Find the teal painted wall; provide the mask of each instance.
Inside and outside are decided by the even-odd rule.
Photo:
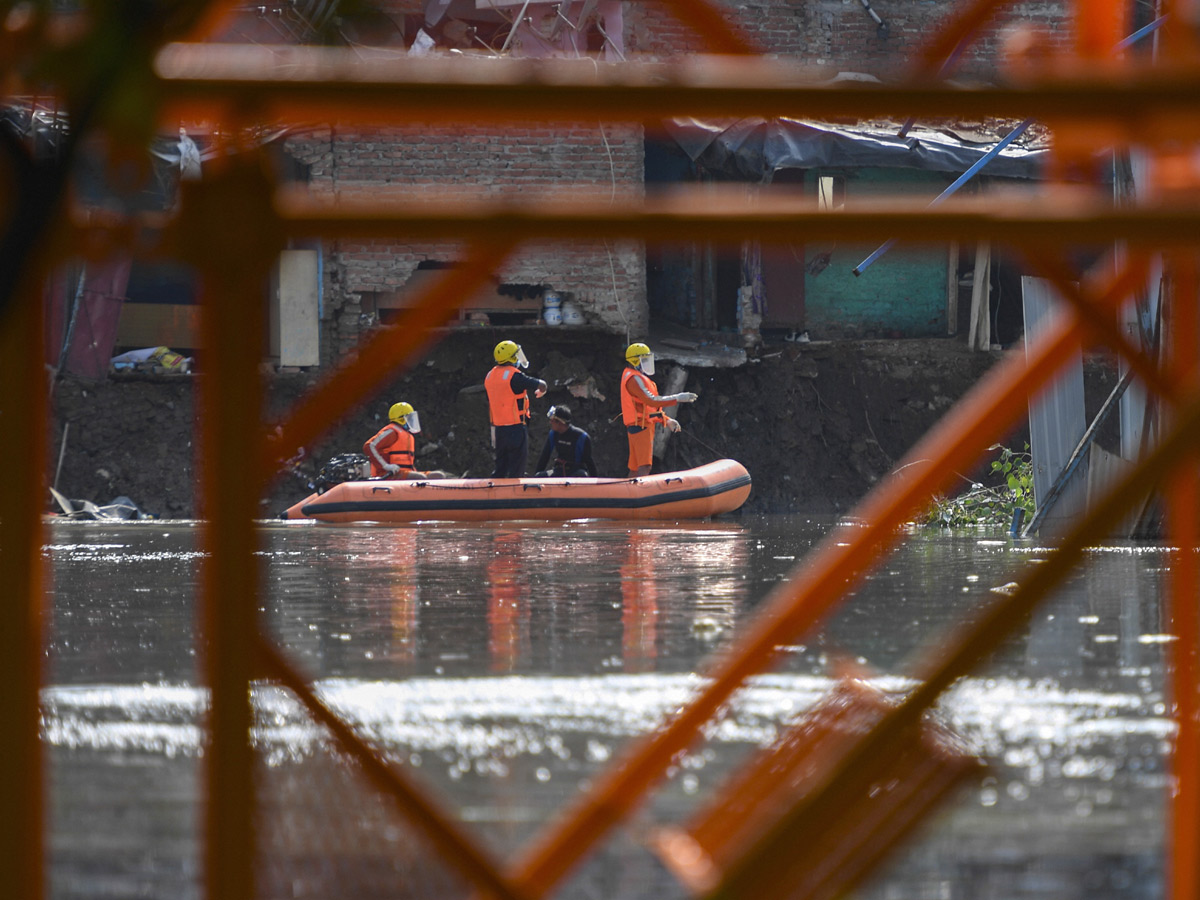
[[[806,248],[805,257],[810,260],[818,253],[832,249],[830,264],[817,275],[805,274],[805,326],[813,339],[943,336],[947,333],[946,304],[949,248],[943,244],[930,245],[898,244],[857,277],[851,271],[877,248],[878,244],[809,244]],[[806,173],[805,186],[816,198],[818,178],[823,175],[844,175],[846,207],[880,196],[908,195],[931,202],[951,183],[953,176],[914,170],[889,169],[813,170]]]

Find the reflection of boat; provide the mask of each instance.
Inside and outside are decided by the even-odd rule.
[[[296,503],[282,514],[282,518],[348,523],[359,522],[404,523],[425,520],[488,521],[512,519],[557,520],[584,518],[625,519],[673,519],[702,518],[735,510],[744,503],[750,492],[751,478],[742,464],[728,458],[689,470],[632,478],[583,478],[457,479],[390,481],[382,480],[345,482]]]

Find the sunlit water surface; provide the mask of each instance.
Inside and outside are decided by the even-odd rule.
[[[699,690],[712,653],[736,638],[763,600],[835,523],[792,516],[638,528],[612,523],[410,527],[263,526],[264,628],[316,684],[319,696],[429,793],[497,858],[511,861],[637,737],[651,731]],[[1174,733],[1164,702],[1164,659],[1170,647],[1161,599],[1170,556],[1158,547],[1132,544],[1094,549],[1083,568],[990,663],[946,692],[938,712],[989,764],[982,782],[962,790],[856,892],[862,898],[1156,898],[1162,896],[1167,753]],[[50,751],[49,896],[56,898],[200,898],[204,690],[197,686],[196,601],[199,526],[158,522],[123,525],[55,523],[45,552],[54,568],[43,730]],[[685,898],[686,893],[647,847],[656,826],[688,823],[740,761],[828,694],[847,659],[883,692],[904,692],[923,653],[1045,555],[1044,547],[994,536],[916,533],[879,566],[821,629],[784,648],[776,668],[752,681],[628,822],[596,847],[555,895],[622,900]],[[465,897],[463,883],[386,802],[373,793],[291,695],[267,684],[254,690],[260,897]]]

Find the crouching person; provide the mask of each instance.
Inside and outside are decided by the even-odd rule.
[[[548,414],[550,429],[536,465],[537,477],[596,477],[597,472],[592,457],[592,442],[587,432],[571,424],[571,410],[565,405],[561,404],[550,408]],[[555,457],[550,465],[552,453]]]

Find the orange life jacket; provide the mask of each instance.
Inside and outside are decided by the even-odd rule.
[[[363,451],[370,463],[371,477],[377,477],[386,474],[385,464],[394,464],[400,467],[401,473],[413,471],[415,464],[415,440],[412,434],[393,422],[389,423],[363,445]],[[381,457],[383,461],[383,466],[379,461]]]
[[[660,409],[651,406],[630,392],[628,384],[629,380],[636,380],[649,395],[658,396],[656,383],[643,373],[628,365],[622,376],[620,391],[623,423],[627,426],[650,427],[654,421],[662,421],[664,416]]]
[[[513,365],[505,364],[493,367],[485,378],[485,385],[489,402],[490,423],[494,426],[500,426],[521,424],[529,417],[527,392],[517,394],[512,393],[511,378],[519,370]]]

